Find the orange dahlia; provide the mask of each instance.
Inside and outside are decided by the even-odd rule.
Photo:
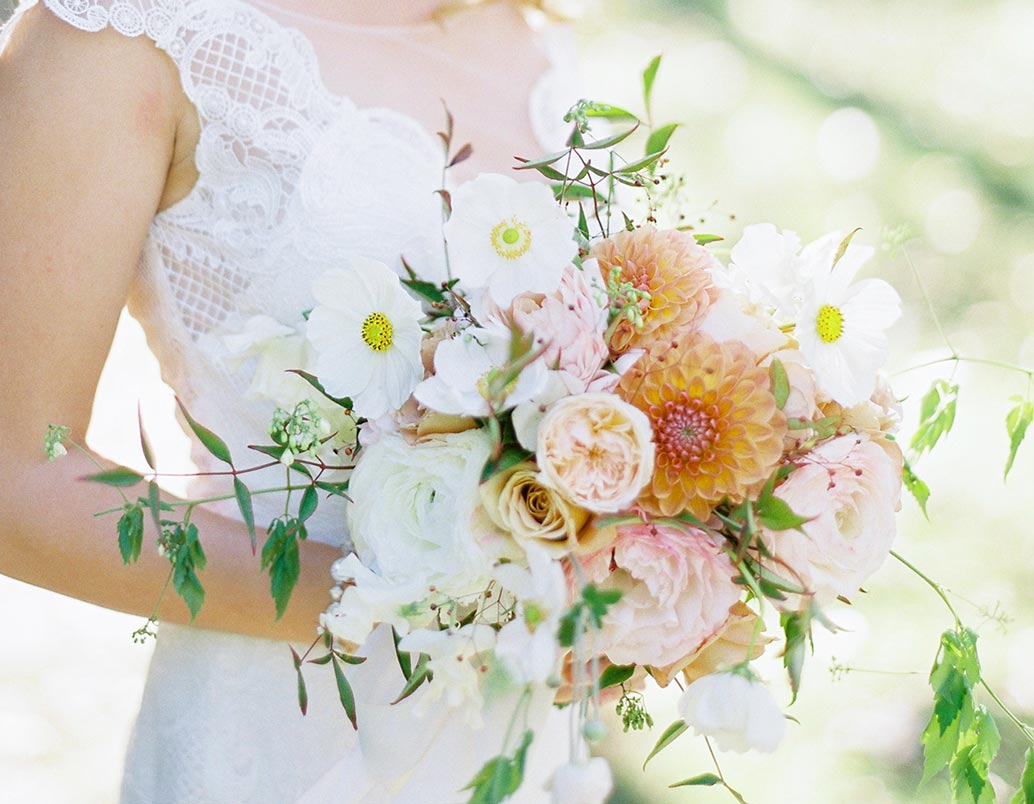
[[[713,506],[726,498],[736,503],[772,474],[780,458],[787,423],[771,392],[768,370],[757,366],[754,354],[737,341],[718,342],[699,332],[674,347],[646,355],[622,379],[617,393],[647,414],[653,428],[656,456],[654,473],[637,502],[649,512],[667,517],[686,511],[706,521]]]
[[[619,283],[628,283],[637,290],[649,292],[650,298],[639,303],[642,320],[641,328],[626,319],[618,324],[610,339],[610,347],[613,353],[622,353],[633,347],[649,349],[653,345],[669,341],[692,328],[692,324],[705,313],[717,296],[718,291],[712,281],[709,269],[716,264],[713,256],[688,234],[674,230],[658,230],[650,225],[631,231],[625,231],[601,241],[592,249],[591,256],[597,259],[605,282],[610,279],[614,268],[620,269]]]

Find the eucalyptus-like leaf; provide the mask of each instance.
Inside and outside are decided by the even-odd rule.
[[[636,122],[633,126],[624,131],[598,140],[587,142],[582,146],[582,150],[596,150],[609,149],[623,141],[638,129],[640,123]]]
[[[699,233],[701,234],[694,234],[693,236],[698,245],[707,245],[711,243],[723,241],[724,237],[713,234]]]
[[[666,152],[666,148],[659,151],[648,153],[645,157],[619,167],[614,170],[615,175],[637,173],[645,169],[654,165]]]
[[[430,657],[426,654],[421,654],[406,683],[403,689],[392,704],[396,704],[412,695],[425,681],[431,681],[433,678],[433,673],[429,668]]]
[[[315,486],[331,495],[343,497],[349,499],[347,492],[349,484],[349,480],[339,481],[340,482],[315,481]]]
[[[660,54],[653,58],[645,69],[642,75],[642,83],[644,106],[646,108],[648,116],[650,115],[653,87],[662,58]]]
[[[833,270],[845,254],[853,238],[862,229],[858,227],[852,231],[841,241],[835,254],[831,268]]]
[[[722,781],[720,777],[712,773],[705,773],[667,785],[669,788],[673,788],[689,786],[714,786],[722,783]]]
[[[339,697],[341,704],[345,711],[354,729],[357,729],[357,719],[355,698],[351,687],[343,671],[336,655],[332,651],[331,658],[336,680]]]
[[[141,475],[125,467],[118,467],[89,475],[81,478],[88,481],[121,488],[133,486],[144,479]]]
[[[127,506],[117,524],[118,544],[124,564],[128,564],[138,560],[142,548],[143,526],[143,512],[139,503]]]
[[[190,414],[181,400],[177,396],[176,401],[181,413],[192,431],[206,449],[216,458],[232,467],[233,463],[229,449],[223,440],[213,432],[196,421]]]
[[[811,644],[811,628],[812,612],[808,610],[797,612],[783,612],[780,616],[780,623],[783,629],[785,637],[785,643],[783,655],[783,663],[789,677],[792,693],[791,703],[795,702],[800,689],[804,663],[808,646]]]
[[[680,719],[675,721],[667,727],[653,748],[647,756],[642,766],[644,770],[651,759],[674,742],[679,737],[689,729],[688,725],[685,721]]]
[[[147,464],[152,470],[157,471],[156,468],[152,449],[146,435],[143,424],[142,413],[139,401],[137,410],[138,418],[138,428],[140,444],[144,459]]]
[[[308,701],[308,697],[306,685],[302,671],[302,663],[301,658],[294,648],[289,646],[293,659],[297,677],[297,690],[299,707],[304,717],[307,713]]]
[[[770,496],[758,501],[755,508],[755,512],[760,523],[769,530],[779,531],[795,529],[800,530],[802,525],[810,521],[810,517],[801,516],[795,513],[785,501],[778,497]]]
[[[527,160],[517,156],[517,160],[521,163],[513,168],[516,170],[535,169],[552,165],[570,154],[570,149],[565,150],[553,153],[535,160]]]
[[[473,153],[473,148],[470,143],[466,143],[460,148],[448,163],[447,167],[450,168],[468,159]]]
[[[310,373],[299,369],[289,369],[288,371],[295,374],[300,377],[325,397],[339,406],[346,410],[351,410],[353,406],[351,399],[346,397],[340,398],[330,395],[316,377]]]
[[[669,142],[676,129],[681,125],[677,123],[672,123],[660,127],[652,131],[646,143],[644,153],[646,155],[663,152],[666,150]]]
[[[309,485],[304,491],[299,505],[298,518],[301,522],[307,521],[316,511],[319,501],[319,497],[315,486]]]
[[[252,499],[250,491],[239,477],[234,476],[234,490],[237,503],[243,520],[248,530],[253,554],[255,553],[257,546],[257,542],[254,519],[254,512]]]
[[[392,625],[392,633],[394,649],[397,662],[402,673],[407,682],[410,678],[412,674],[412,658],[410,653],[399,649],[399,644],[402,638],[395,627]]]

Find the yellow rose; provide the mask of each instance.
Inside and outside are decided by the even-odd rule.
[[[557,557],[578,550],[599,550],[606,540],[613,537],[613,529],[596,530],[589,522],[591,513],[567,501],[557,491],[542,484],[540,473],[533,462],[525,461],[495,474],[481,486],[481,498],[484,511],[495,525],[510,534],[517,543],[535,542]]]

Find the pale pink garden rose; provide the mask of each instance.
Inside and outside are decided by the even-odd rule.
[[[523,330],[534,335],[536,345],[545,349],[542,358],[548,368],[566,372],[581,382],[583,389],[594,379],[609,356],[609,349],[603,338],[607,327],[608,307],[599,300],[600,289],[594,290],[590,281],[593,276],[598,279],[599,269],[595,260],[587,260],[582,270],[573,265],[564,270],[558,290],[549,295],[523,294],[515,298],[511,306],[512,320]]]
[[[638,664],[661,668],[667,667],[692,654],[725,625],[743,589],[733,582],[735,570],[728,556],[705,531],[642,523],[618,528],[618,536],[611,546],[580,561],[587,579],[604,589],[619,589],[623,597],[607,611],[599,638],[599,649],[612,662],[620,665]]]
[[[798,530],[762,531],[762,539],[773,557],[770,561],[773,570],[808,590],[820,606],[832,603],[839,596],[851,598],[886,559],[896,533],[895,512],[899,508],[902,468],[901,450],[893,442],[873,441],[865,433],[838,437],[819,445],[807,457],[807,462],[797,468],[775,492],[798,515],[811,518]],[[806,596],[790,597],[787,605],[806,607],[810,601]]]
[[[655,456],[652,428],[646,415],[614,395],[606,393],[587,393],[562,399],[551,406],[538,429],[536,456],[543,483],[556,490],[573,503],[595,513],[614,513],[629,507],[652,476]]]

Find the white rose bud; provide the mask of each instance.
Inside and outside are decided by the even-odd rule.
[[[766,686],[760,682],[735,672],[709,674],[689,685],[679,701],[679,710],[686,723],[699,735],[712,738],[721,749],[743,753],[751,749],[767,753],[774,751],[785,734],[785,718]]]

